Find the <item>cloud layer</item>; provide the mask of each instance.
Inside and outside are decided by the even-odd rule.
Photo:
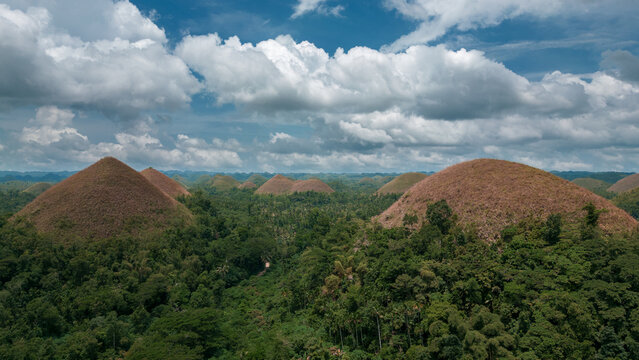
[[[5,4],[0,4],[0,89],[0,107],[9,107],[52,104],[99,110],[110,116],[129,118],[135,117],[143,110],[163,108],[172,109],[183,107],[189,103],[191,95],[198,91],[199,85],[184,62],[167,50],[164,32],[140,13],[136,7],[127,1],[113,2],[100,1],[97,7],[102,9],[95,22],[105,24],[101,34],[90,26],[92,40],[86,40],[54,25],[55,21],[52,13],[44,7],[29,7],[24,10],[12,8]]]
[[[40,0],[34,2],[12,1],[0,7],[0,111],[33,108],[25,124],[2,127],[6,135],[0,134],[0,158],[16,157],[33,166],[45,168],[61,162],[86,163],[110,154],[137,164],[147,164],[165,168],[329,171],[432,170],[469,158],[489,156],[516,160],[548,169],[631,169],[639,166],[639,59],[631,51],[614,49],[602,54],[601,70],[583,74],[550,71],[538,81],[529,80],[475,49],[452,50],[444,45],[427,45],[449,31],[488,27],[523,15],[537,18],[564,15],[569,6],[584,12],[603,6],[586,0],[479,1],[457,0],[385,0],[385,6],[420,24],[416,31],[401,38],[388,47],[378,50],[362,46],[330,53],[308,41],[296,41],[288,34],[254,44],[243,42],[235,36],[223,40],[217,33],[182,37],[171,50],[164,31],[128,1],[97,0],[90,5],[78,0],[53,1]],[[180,120],[170,134],[153,120],[159,110],[187,116],[193,96],[233,110],[232,119],[269,124],[269,133],[241,143],[227,135],[205,139],[199,133],[208,126]],[[94,114],[80,121],[99,121],[95,114],[143,125],[118,131],[99,142],[74,124],[83,113]],[[301,0],[295,5],[293,17],[336,9],[323,0]],[[304,135],[284,129],[290,124],[307,129]]]

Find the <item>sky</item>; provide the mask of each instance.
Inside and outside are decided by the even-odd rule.
[[[222,0],[122,0],[0,0],[0,170],[79,170],[106,156],[114,156],[134,167],[222,172],[381,172],[436,171],[461,161],[485,157],[516,161],[547,170],[639,171],[639,7],[634,0]]]

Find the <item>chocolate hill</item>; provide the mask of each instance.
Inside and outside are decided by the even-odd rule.
[[[376,193],[381,195],[386,194],[402,194],[415,184],[427,177],[427,175],[422,173],[413,172],[409,172],[398,176],[380,188]]]
[[[226,175],[216,174],[210,182],[210,186],[218,190],[227,191],[239,187],[240,182],[230,176]]]
[[[270,179],[256,190],[255,194],[272,194],[276,195],[289,194],[297,192],[306,192],[310,191],[328,193],[334,192],[335,191],[319,179],[299,180],[295,181],[279,174]]]
[[[250,181],[246,181],[240,185],[239,186],[238,188],[241,189],[252,189],[257,188],[257,185]]]
[[[271,194],[278,195],[285,194],[289,193],[293,185],[294,181],[282,175],[277,174],[266,182],[255,191],[256,194]]]
[[[247,182],[250,182],[256,185],[256,186],[260,186],[264,184],[267,180],[265,177],[259,174],[252,174],[247,180]]]
[[[488,159],[478,159],[451,166],[421,181],[410,189],[388,209],[374,219],[386,227],[401,226],[405,214],[414,214],[423,220],[428,205],[444,198],[458,216],[460,224],[467,225],[474,224],[480,237],[485,240],[497,239],[501,230],[505,227],[529,217],[538,217],[543,219],[554,213],[561,213],[568,222],[576,221],[584,216],[583,206],[591,201],[598,209],[607,209],[600,217],[600,226],[607,233],[630,231],[637,226],[637,221],[607,200],[568,181],[544,171],[518,163]]]
[[[53,184],[45,182],[40,182],[32,185],[26,188],[23,192],[36,196],[38,196],[50,188]]]
[[[157,187],[165,193],[174,198],[181,195],[186,196],[191,195],[181,184],[158,171],[150,167],[140,172],[148,181]]]
[[[307,192],[309,191],[325,193],[333,193],[334,191],[332,188],[322,181],[318,179],[310,179],[306,180],[301,180],[295,181],[290,191],[291,193],[300,192]]]
[[[623,178],[612,185],[607,191],[613,192],[620,193],[632,190],[639,187],[639,172],[638,174],[634,174]]]
[[[107,157],[51,187],[15,215],[14,220],[23,218],[34,223],[38,231],[77,235],[87,238],[104,238],[115,235],[127,230],[133,233],[139,233],[143,230],[161,230],[171,223],[190,220],[191,215],[185,207],[155,186],[139,173],[115,158]]]

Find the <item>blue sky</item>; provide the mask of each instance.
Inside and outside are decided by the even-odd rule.
[[[633,1],[543,0],[520,1],[512,0],[374,0],[154,1],[0,0],[0,170],[61,170],[81,168],[104,156],[115,156],[138,168],[152,166],[162,169],[223,171],[342,172],[436,171],[454,163],[484,156],[511,160],[550,170],[639,171],[639,9]]]

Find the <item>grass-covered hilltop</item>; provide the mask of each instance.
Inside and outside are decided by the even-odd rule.
[[[522,164],[483,159],[456,165],[418,181],[405,194],[376,192],[392,178],[376,174],[334,175],[296,181],[284,176],[216,177],[231,186],[214,186],[214,177],[197,174],[191,179],[174,174],[168,177],[152,168],[140,174],[114,158],[107,158],[35,195],[14,184],[0,192],[0,359],[176,359],[181,360],[214,359],[607,359],[639,359],[639,238],[636,190],[604,198],[580,186],[601,185],[591,180],[570,181]]]

